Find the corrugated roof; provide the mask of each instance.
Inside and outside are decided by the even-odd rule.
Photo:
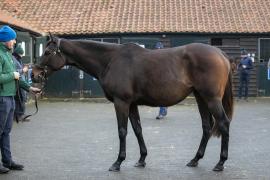
[[[0,0],[0,9],[8,11],[13,16],[28,23],[35,28],[39,28],[43,31],[58,34],[87,34],[110,33],[152,33],[175,32],[217,33],[270,33],[270,0],[41,0]]]

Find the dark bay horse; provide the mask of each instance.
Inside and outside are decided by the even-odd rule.
[[[120,145],[118,157],[109,170],[112,171],[119,171],[121,163],[126,157],[126,140],[128,119],[130,119],[131,124],[137,138],[140,149],[140,157],[135,167],[144,167],[147,151],[143,136],[138,109],[138,105],[159,106],[169,106],[177,104],[184,99],[192,92],[195,96],[202,121],[203,135],[197,152],[195,156],[186,166],[194,167],[198,165],[198,161],[203,158],[208,141],[211,135],[217,136],[221,136],[221,148],[220,159],[213,171],[222,171],[224,167],[224,162],[228,159],[229,128],[233,112],[233,101],[231,73],[230,63],[221,50],[212,46],[198,43],[172,48],[153,50],[143,48],[135,44],[119,44],[103,43],[92,41],[72,40],[60,39],[55,37],[51,37],[39,64],[33,67],[33,80],[42,80],[53,72],[59,70],[65,65],[70,65],[75,66],[98,79],[107,99],[113,102],[116,112]]]

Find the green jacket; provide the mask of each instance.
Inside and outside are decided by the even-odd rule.
[[[0,96],[15,96],[16,92],[16,81],[15,81],[13,72],[15,72],[15,66],[12,57],[11,51],[1,42],[0,43]],[[20,79],[19,82],[19,86],[27,91],[29,91],[30,85],[28,84],[24,81]]]

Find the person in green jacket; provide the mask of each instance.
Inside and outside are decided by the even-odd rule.
[[[23,170],[24,166],[20,164],[14,162],[11,155],[10,142],[10,134],[12,126],[14,114],[15,106],[14,97],[16,93],[16,80],[20,87],[29,92],[37,93],[41,91],[39,88],[32,87],[20,78],[20,73],[16,72],[14,63],[12,57],[12,51],[14,46],[16,42],[16,33],[11,27],[7,26],[3,26],[0,30],[0,146],[2,159],[2,163],[0,163],[0,174],[6,173],[10,170]]]

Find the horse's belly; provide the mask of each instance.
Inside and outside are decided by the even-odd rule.
[[[174,88],[170,87],[163,88],[165,87],[153,89],[152,90],[147,92],[143,97],[141,97],[139,101],[143,103],[144,105],[155,106],[169,106],[174,105],[185,99],[190,93],[192,91],[191,88],[183,87],[178,87],[174,86]]]
[[[144,105],[156,107],[163,106],[165,107],[174,105],[180,102],[186,98],[187,97],[183,97],[181,98],[175,98],[171,100],[170,99],[166,100],[167,101],[157,99],[155,100],[151,99],[151,100],[145,98],[141,99],[140,98],[137,102],[138,105]]]

